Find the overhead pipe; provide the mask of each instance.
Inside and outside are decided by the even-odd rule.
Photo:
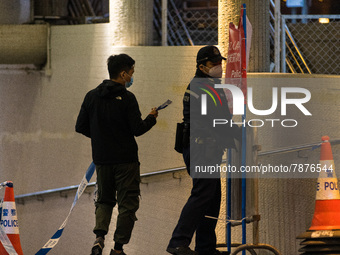
[[[47,60],[47,56],[48,34],[48,24],[37,25],[39,24],[35,24],[33,25],[0,25],[0,64],[33,64],[39,66],[41,66],[45,64]]]

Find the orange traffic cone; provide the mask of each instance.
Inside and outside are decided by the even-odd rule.
[[[19,234],[19,228],[18,224],[16,207],[15,202],[13,187],[13,183],[11,182],[7,182],[1,213],[1,224],[4,230],[18,255],[23,255],[23,252],[21,246]],[[0,242],[0,254],[3,255],[9,254],[8,253]]]
[[[312,226],[308,230],[323,230],[340,229],[340,196],[339,189],[338,180],[335,173],[335,169],[333,157],[331,147],[328,136],[323,136],[322,139],[321,149],[320,162],[321,171],[319,175],[317,189],[315,206],[315,210],[312,222]]]

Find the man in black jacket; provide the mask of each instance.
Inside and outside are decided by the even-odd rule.
[[[129,242],[136,218],[135,214],[139,207],[140,184],[140,174],[137,144],[134,137],[142,135],[151,129],[156,123],[158,112],[155,107],[143,121],[135,95],[125,88],[132,86],[135,61],[129,56],[125,54],[109,56],[107,63],[110,79],[104,81],[96,88],[88,92],[81,107],[75,130],[91,139],[93,161],[96,166],[97,180],[97,195],[95,206],[96,225],[93,231],[96,235],[96,240],[92,249],[92,255],[100,255],[104,246],[104,239],[108,231],[114,206],[119,203],[116,229],[114,235],[115,246],[111,251],[110,255],[120,254],[124,255],[123,246]]]

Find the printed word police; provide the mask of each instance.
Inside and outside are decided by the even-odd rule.
[[[324,187],[320,187],[320,182],[318,182],[317,185],[317,191],[318,191],[323,188],[323,190],[339,190],[339,183],[337,182],[324,182]]]
[[[18,227],[18,221],[16,220],[1,220],[0,223],[3,227]]]

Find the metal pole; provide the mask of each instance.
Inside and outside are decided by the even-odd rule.
[[[246,181],[246,174],[242,172],[242,226],[242,244],[246,244],[247,240],[246,239],[246,219],[245,221],[246,215],[246,192],[247,188]],[[242,157],[241,164],[244,168],[246,165],[246,126],[242,124]],[[243,23],[245,46],[245,54],[244,58],[247,58],[247,36],[246,15],[246,5],[244,4],[242,5],[243,11]],[[242,117],[242,122],[245,123],[246,121],[246,101],[244,104],[244,114]],[[242,251],[242,255],[246,255],[246,251]],[[244,66],[245,70],[247,67],[242,64],[242,69]],[[247,72],[247,70],[244,71]]]
[[[285,63],[286,55],[286,48],[285,44],[286,40],[285,27],[286,26],[285,22],[285,18],[283,15],[281,18],[281,37],[281,71],[282,73],[286,73],[286,61]]]
[[[241,212],[242,216],[242,244],[246,244],[247,240],[246,239],[246,212],[246,193],[247,189],[246,180],[246,174],[242,172],[242,179],[241,183],[242,191],[242,208]],[[242,125],[242,149],[241,154],[242,152],[241,166],[244,167],[246,166],[246,129],[245,125]],[[246,121],[246,104],[244,104],[245,113],[242,117],[242,122],[245,123]],[[245,251],[243,251],[241,255],[245,255]]]
[[[303,2],[302,13],[300,14],[304,15],[307,15],[308,13],[308,4],[306,0],[304,0]],[[305,24],[307,23],[307,19],[302,19],[302,23]]]
[[[168,4],[168,0],[162,0],[162,46],[166,46],[168,45],[167,40],[168,35],[167,26],[168,21],[167,18]]]
[[[51,26],[48,22],[47,25],[47,58],[45,68],[45,74],[46,76],[50,76],[52,75],[51,58],[51,50],[52,52],[51,45]]]
[[[280,6],[280,0],[275,0],[275,35],[274,42],[275,62],[275,72],[280,72],[280,23],[281,19]]]
[[[252,141],[251,145],[252,149],[252,164],[254,165],[258,165],[258,153],[259,149],[258,142],[258,137],[257,128],[255,127],[253,128],[252,129]],[[258,175],[257,175],[253,182],[253,190],[254,210],[254,215],[259,216],[259,190]],[[253,226],[253,244],[258,245],[259,243],[259,218],[258,218],[254,221]]]
[[[229,221],[231,218],[231,190],[232,192],[231,183],[232,185],[231,178],[231,174],[232,173],[228,172],[227,187],[227,216],[226,218],[228,221],[227,225],[226,240],[228,252],[231,253],[231,222]],[[228,149],[228,166],[232,166],[231,165],[232,152],[231,149]]]

